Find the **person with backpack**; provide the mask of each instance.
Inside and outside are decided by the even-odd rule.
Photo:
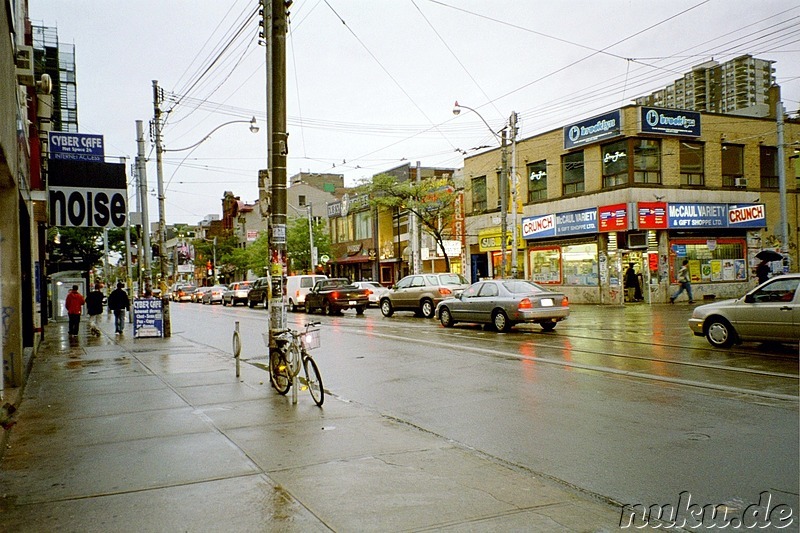
[[[691,281],[688,267],[689,261],[685,259],[683,261],[677,277],[680,284],[678,291],[670,297],[670,303],[674,304],[675,300],[682,292],[686,291],[689,299],[689,304],[694,303],[691,285]]]
[[[130,305],[130,300],[128,295],[123,288],[124,287],[123,283],[117,283],[117,288],[108,296],[108,308],[114,312],[115,318],[115,333],[120,335],[123,333],[125,324],[125,311],[129,309]]]
[[[85,299],[89,319],[90,333],[96,336],[100,336],[100,330],[97,324],[98,317],[103,313],[103,304],[104,296],[101,290],[101,284],[96,282],[93,290],[89,292]]]

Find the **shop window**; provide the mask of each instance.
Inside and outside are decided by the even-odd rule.
[[[472,212],[483,212],[487,210],[486,178],[485,176],[483,176],[471,179],[472,199]]]
[[[741,180],[744,176],[743,166],[744,156],[744,147],[740,145],[724,144],[722,147],[722,154],[721,158],[722,166],[722,187],[735,187],[737,182],[741,183]]]
[[[547,171],[546,160],[542,160],[534,163],[527,164],[528,184],[528,202],[533,202],[547,199]]]
[[[580,151],[563,156],[562,161],[563,166],[562,189],[562,194],[567,195],[582,192],[584,191],[584,153]]]
[[[372,238],[373,233],[372,230],[372,219],[370,211],[362,211],[354,214],[355,236],[356,240],[368,239]]]
[[[688,186],[700,186],[704,185],[704,145],[700,143],[686,142],[680,142],[680,173],[681,185]]]
[[[627,139],[604,146],[602,150],[603,187],[608,188],[628,184],[629,166]]]
[[[649,139],[633,139],[631,142],[633,146],[633,183],[660,184],[661,182],[660,160],[661,162],[660,141]]]
[[[561,260],[560,256],[561,252],[559,247],[552,247],[551,248],[535,249],[530,251],[529,255],[531,278],[534,282],[545,284],[561,284],[561,271],[560,266]]]
[[[673,283],[677,283],[677,275],[684,259],[688,259],[691,281],[701,283],[728,282],[739,282],[748,280],[748,273],[746,259],[746,248],[744,239],[732,238],[711,238],[707,239],[692,239],[670,240],[670,246],[672,259],[670,267],[670,278]]]
[[[336,242],[340,243],[349,242],[353,240],[352,230],[349,217],[339,217],[336,219]]]
[[[773,188],[777,189],[779,186],[777,149],[774,147],[760,146],[760,178],[761,182],[760,186],[763,188]]]
[[[597,257],[597,243],[588,243],[576,245],[564,246],[561,251],[564,285],[580,285],[597,286],[599,283],[599,277]]]

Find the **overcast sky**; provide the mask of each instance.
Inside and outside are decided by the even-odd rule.
[[[624,105],[677,79],[695,65],[711,59],[723,62],[746,53],[773,61],[787,111],[800,109],[800,4],[795,0],[672,0],[668,2],[637,0],[545,1],[515,0],[293,0],[287,44],[287,103],[290,134],[288,176],[302,171],[344,173],[347,185],[405,163],[457,168],[463,165],[462,152],[498,143],[488,127],[473,113],[452,114],[454,100],[478,110],[494,131],[499,131],[513,110],[519,113],[522,139]],[[195,149],[164,154],[166,222],[195,224],[209,214],[220,214],[222,193],[229,190],[250,203],[258,197],[257,170],[266,167],[266,132],[265,47],[258,44],[258,0],[29,0],[32,23],[57,28],[60,44],[76,44],[79,131],[105,135],[106,157],[126,157],[131,164],[136,153],[136,120],[143,120],[146,133],[153,114],[152,79],[169,94],[163,108],[169,111],[163,133],[165,149],[178,150],[195,144],[222,123],[256,117],[263,129],[252,135],[244,122],[223,126]],[[147,139],[150,220],[157,220],[155,156]]]

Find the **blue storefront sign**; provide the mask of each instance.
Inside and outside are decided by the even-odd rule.
[[[590,208],[581,210],[558,213],[556,215],[556,236],[578,235],[598,232],[597,208]]]
[[[640,116],[641,132],[666,135],[674,135],[696,137],[701,136],[701,117],[700,113],[690,111],[674,109],[664,109],[648,107],[640,107]]]
[[[727,225],[727,204],[689,204],[669,203],[667,212],[668,216],[668,228],[675,229],[725,228]]]
[[[598,142],[602,140],[617,136],[621,134],[621,114],[619,109],[611,112],[588,119],[580,122],[565,126],[563,129],[564,143],[564,148],[569,149]]]
[[[66,132],[57,132],[51,131],[48,135],[48,139],[49,159],[97,162],[104,162],[104,151],[103,136],[95,134],[86,134]]]
[[[135,338],[156,337],[163,337],[163,312],[161,299],[157,298],[137,298],[133,300],[133,326]]]

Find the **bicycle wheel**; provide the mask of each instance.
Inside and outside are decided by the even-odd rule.
[[[324,389],[321,376],[314,360],[309,356],[304,357],[304,367],[306,379],[306,385],[316,405],[321,406],[324,401]]]
[[[289,391],[291,384],[290,368],[285,355],[281,350],[272,350],[270,358],[270,378],[273,386],[279,394],[284,395]]]

